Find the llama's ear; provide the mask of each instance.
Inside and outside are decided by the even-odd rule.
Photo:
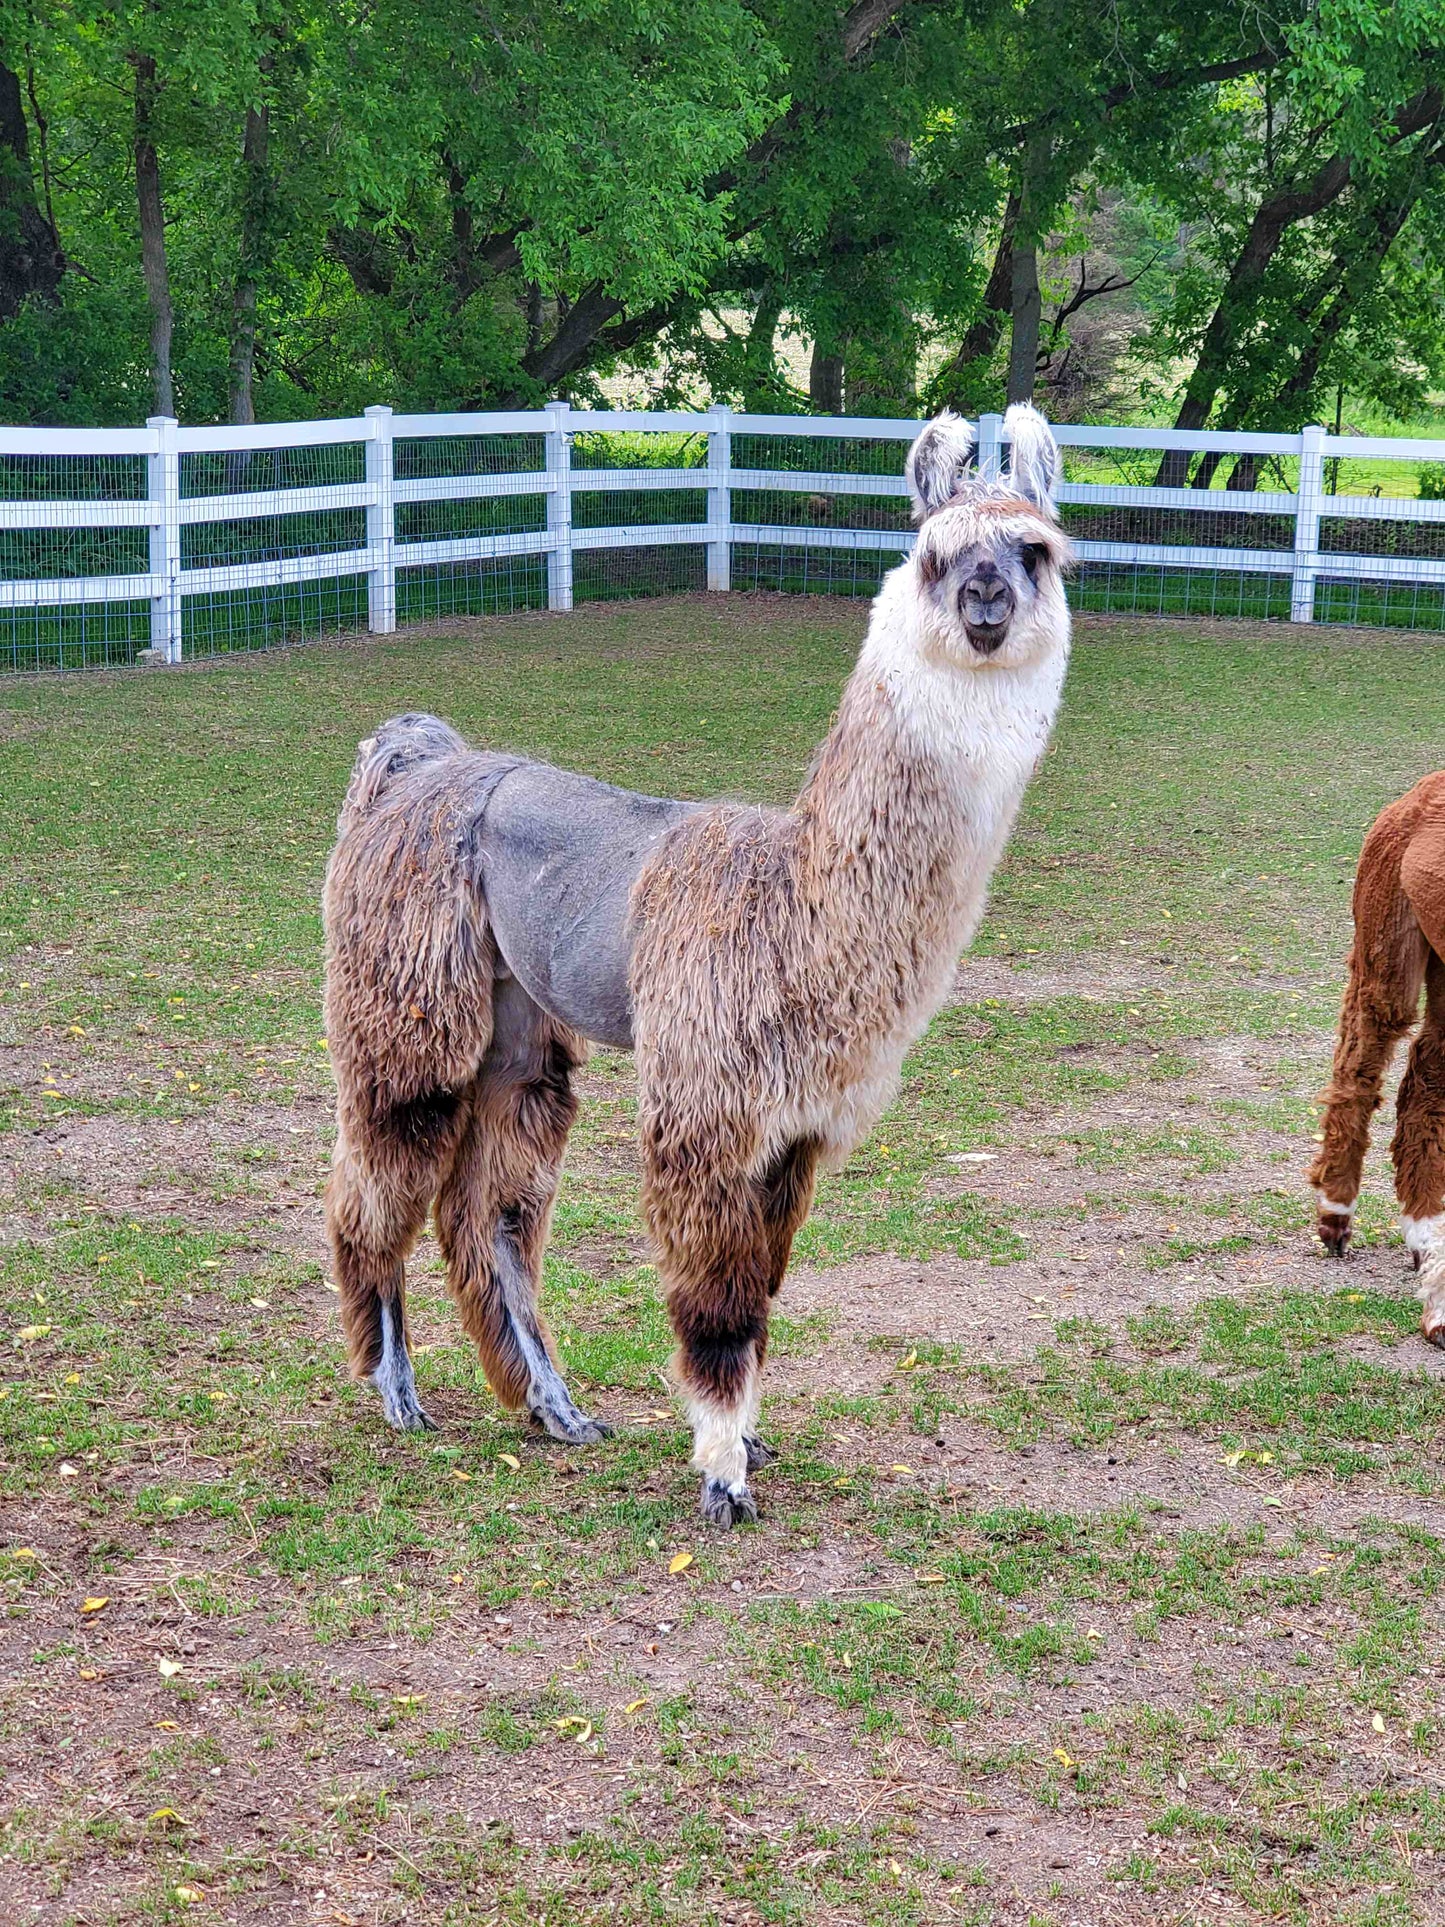
[[[909,450],[905,472],[916,521],[920,521],[950,500],[971,473],[976,455],[976,433],[974,425],[946,410],[927,425]]]
[[[1048,513],[1053,511],[1052,498],[1062,478],[1062,463],[1057,443],[1046,419],[1031,404],[1019,403],[1009,407],[1004,417],[1003,432],[1011,441],[1010,459],[1003,481],[1017,494]]]

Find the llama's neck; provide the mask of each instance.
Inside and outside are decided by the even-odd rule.
[[[932,650],[917,620],[917,597],[905,568],[887,581],[840,710],[797,805],[813,913],[826,927],[826,945],[846,967],[854,987],[907,1015],[926,1018],[947,993],[959,954],[971,938],[984,909],[989,882],[1057,713],[1067,651],[1055,647],[1029,666],[958,669]]]

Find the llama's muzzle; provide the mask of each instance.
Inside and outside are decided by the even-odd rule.
[[[983,655],[992,654],[1002,644],[1014,611],[1014,593],[994,563],[982,558],[964,584],[961,597],[961,611],[972,646]]]

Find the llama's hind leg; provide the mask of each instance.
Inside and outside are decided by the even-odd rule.
[[[761,1180],[760,1191],[769,1266],[768,1295],[775,1296],[781,1287],[791,1252],[793,1240],[812,1206],[820,1147],[813,1140],[801,1140],[787,1147]],[[776,1461],[779,1453],[759,1436],[754,1416],[752,1428],[744,1436],[748,1471],[754,1472]]]
[[[567,1136],[577,1108],[570,1081],[582,1055],[582,1042],[545,1015],[511,978],[496,986],[493,1042],[474,1088],[467,1131],[436,1204],[436,1228],[447,1265],[448,1284],[495,1394],[506,1407],[525,1408],[550,1435],[572,1443],[593,1443],[607,1436],[609,1428],[578,1409],[565,1384],[538,1301],[542,1264]]]
[[[749,1438],[756,1439],[760,1372],[765,1352],[772,1267],[768,1237],[756,1184],[742,1172],[732,1177],[706,1171],[705,1160],[685,1153],[661,1160],[646,1147],[645,1203],[665,1285],[670,1318],[679,1343],[675,1369],[694,1436],[693,1464],[702,1475],[701,1510],[707,1520],[724,1528],[757,1519],[757,1505],[748,1484]]]
[[[387,1423],[400,1432],[436,1429],[418,1397],[407,1341],[403,1268],[424,1222],[431,1186],[431,1172],[406,1170],[383,1177],[365,1167],[344,1145],[339,1143],[326,1193],[326,1217],[353,1377],[367,1381],[378,1394]]]

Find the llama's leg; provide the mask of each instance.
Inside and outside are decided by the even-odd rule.
[[[765,1233],[768,1247],[770,1296],[776,1295],[782,1284],[795,1235],[810,1211],[815,1188],[819,1149],[815,1141],[802,1140],[788,1147],[764,1176],[760,1189]],[[777,1453],[751,1428],[744,1437],[748,1471],[755,1471],[777,1459]]]
[[[436,1230],[446,1260],[449,1285],[495,1394],[507,1408],[525,1408],[554,1438],[589,1444],[607,1436],[609,1428],[578,1410],[564,1383],[538,1302],[543,1257],[567,1136],[577,1108],[570,1078],[582,1055],[579,1041],[548,1018],[511,978],[496,986],[493,1041],[473,1091],[467,1131],[436,1204]]]
[[[660,1131],[644,1135],[644,1203],[656,1247],[678,1350],[674,1367],[694,1436],[693,1464],[702,1475],[701,1509],[705,1518],[725,1529],[758,1516],[748,1481],[747,1437],[755,1435],[760,1372],[765,1349],[772,1268],[770,1246],[757,1184],[742,1171],[710,1170],[707,1152],[675,1143],[659,1155]]]
[[[338,1142],[326,1194],[326,1219],[353,1377],[369,1382],[379,1395],[386,1421],[400,1431],[435,1429],[419,1400],[407,1344],[403,1266],[422,1228],[435,1177],[435,1166],[429,1158],[408,1156],[398,1146],[380,1170],[357,1157],[343,1142]]]
[[[1387,927],[1379,932],[1359,930],[1352,950],[1330,1083],[1326,1089],[1322,1144],[1308,1174],[1318,1196],[1318,1235],[1327,1252],[1342,1257],[1351,1234],[1372,1115],[1380,1103],[1384,1072],[1399,1040],[1415,1022],[1425,959],[1424,941],[1402,897]]]
[[[1392,1147],[1397,1195],[1402,1209],[1407,1250],[1416,1269],[1432,1258],[1445,1259],[1445,962],[1432,955],[1427,972],[1425,1018],[1414,1042],[1398,1094],[1396,1128]]]

